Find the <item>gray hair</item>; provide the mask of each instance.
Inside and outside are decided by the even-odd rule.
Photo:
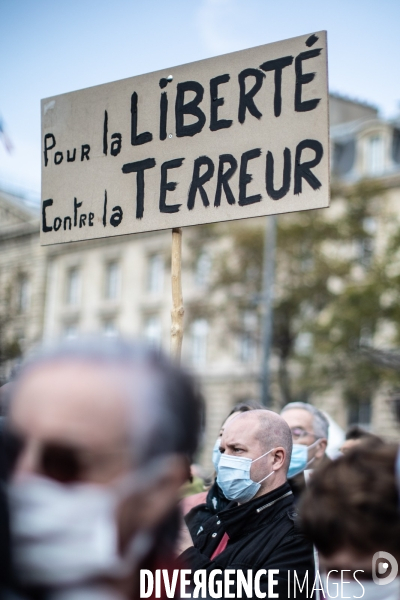
[[[328,438],[329,430],[329,422],[327,418],[323,412],[314,406],[308,403],[300,402],[292,402],[285,405],[281,411],[281,415],[288,410],[295,409],[301,409],[305,410],[310,413],[313,417],[313,432],[317,438]]]
[[[135,462],[142,464],[158,456],[176,453],[192,456],[196,451],[200,440],[204,418],[204,407],[202,398],[192,377],[176,366],[160,352],[143,344],[120,339],[95,336],[65,341],[53,347],[42,349],[37,352],[22,365],[15,382],[11,400],[19,386],[20,381],[33,369],[63,361],[91,364],[103,370],[118,372],[117,384],[126,396],[128,411],[127,424],[132,456]]]

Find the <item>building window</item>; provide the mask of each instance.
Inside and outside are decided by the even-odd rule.
[[[157,293],[161,293],[163,289],[164,279],[164,260],[162,255],[157,254],[149,257],[148,268],[147,290],[151,293],[155,294]]]
[[[78,268],[71,268],[67,274],[66,300],[68,305],[72,306],[76,306],[79,302],[80,288],[80,273]]]
[[[356,424],[368,429],[371,423],[371,419],[372,409],[370,400],[364,399],[350,402],[348,410],[348,424],[352,425]]]
[[[161,324],[160,320],[158,316],[153,315],[147,318],[145,322],[144,330],[144,334],[145,338],[149,344],[153,346],[159,347],[161,346],[162,336]]]
[[[78,327],[76,323],[71,323],[67,325],[66,325],[64,329],[64,338],[68,340],[71,340],[76,338],[78,334]]]
[[[376,135],[367,139],[366,144],[366,170],[369,175],[377,175],[381,174],[384,170],[384,140],[382,136]]]
[[[195,272],[195,282],[197,287],[203,288],[207,286],[209,282],[210,278],[211,268],[211,259],[210,255],[206,252],[202,252],[199,256],[196,263]]]
[[[191,329],[191,360],[193,364],[197,366],[201,366],[206,363],[207,355],[208,322],[204,319],[198,319],[192,322]]]
[[[116,321],[110,320],[106,320],[103,325],[103,334],[108,337],[113,337],[117,336],[118,332],[115,322]]]
[[[106,265],[105,280],[105,298],[109,300],[113,300],[117,299],[119,293],[120,277],[120,268],[118,262],[111,262]]]
[[[333,163],[332,168],[333,172],[339,176],[343,176],[350,172],[354,165],[356,152],[356,147],[355,140],[353,139],[346,142],[337,142],[333,144],[332,161]]]
[[[257,342],[256,338],[257,330],[257,316],[255,312],[249,311],[244,311],[243,317],[242,330],[240,338],[240,360],[244,363],[251,363],[256,359],[257,349]]]
[[[24,313],[28,310],[29,306],[30,294],[30,286],[29,279],[27,275],[21,275],[18,280],[18,288],[17,307],[19,313]]]
[[[398,129],[394,129],[393,133],[392,144],[392,156],[393,160],[397,165],[400,164],[400,130]]]

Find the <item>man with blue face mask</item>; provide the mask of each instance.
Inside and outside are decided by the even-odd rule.
[[[304,491],[306,482],[304,472],[317,469],[324,464],[330,461],[325,452],[328,443],[329,423],[327,418],[321,411],[311,404],[300,402],[294,402],[286,405],[281,411],[281,415],[288,424],[291,432],[293,443],[292,454],[288,472],[288,477],[297,502]]]
[[[217,481],[229,503],[227,507],[216,515],[209,518],[199,529],[193,539],[186,533],[181,546],[182,553],[181,557],[193,570],[202,569],[209,573],[220,568],[222,582],[226,570],[241,571],[246,575],[249,568],[255,576],[258,571],[263,572],[260,579],[260,592],[268,593],[268,570],[276,569],[274,591],[281,598],[287,598],[288,572],[293,577],[293,570],[304,579],[307,570],[311,579],[314,574],[313,553],[311,545],[298,530],[296,524],[297,515],[293,510],[293,495],[287,479],[292,443],[290,429],[284,420],[277,414],[267,410],[254,410],[239,415],[226,426],[222,435],[220,445],[221,456],[218,464]],[[235,573],[230,591],[234,593],[237,582]],[[308,597],[300,592],[298,598]]]
[[[184,499],[181,504],[182,510],[185,517],[185,521],[193,537],[196,534],[200,526],[211,516],[216,514],[225,508],[230,501],[225,496],[215,477],[215,479],[209,490]],[[218,467],[221,455],[220,448],[220,444],[224,429],[227,425],[241,413],[250,411],[263,409],[263,406],[252,400],[249,400],[235,405],[221,426],[218,437],[215,442],[212,453],[212,461],[216,475],[218,471]]]

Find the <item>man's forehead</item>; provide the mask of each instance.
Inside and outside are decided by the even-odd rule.
[[[244,443],[256,438],[257,431],[260,425],[259,420],[255,416],[250,414],[250,412],[238,414],[238,416],[226,424],[223,432],[222,439],[227,443],[243,441]]]
[[[313,416],[310,412],[305,409],[301,408],[292,408],[287,410],[282,413],[282,417],[288,424],[292,428],[297,426],[300,427],[312,428],[313,422]]]
[[[87,434],[94,441],[101,441],[119,434],[126,429],[127,405],[122,386],[118,385],[117,378],[113,376],[112,371],[95,364],[66,360],[36,366],[23,376],[16,389],[11,408],[11,420],[18,427],[29,433],[47,436],[59,436],[79,440]]]

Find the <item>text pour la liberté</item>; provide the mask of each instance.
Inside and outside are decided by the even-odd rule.
[[[217,152],[211,143],[198,143],[198,155],[185,156],[185,144],[168,158],[157,150],[166,139],[174,137],[167,129],[173,119],[175,139],[193,138],[204,131],[217,132],[260,120],[265,109],[265,96],[261,96],[267,73],[271,74],[273,114],[278,123],[284,113],[303,114],[316,110],[321,101],[321,97],[313,97],[308,86],[316,78],[314,59],[320,56],[322,48],[314,48],[263,62],[258,68],[248,67],[239,71],[236,79],[226,72],[209,79],[208,87],[195,80],[180,81],[170,89],[166,87],[173,78],[160,78],[159,86],[158,114],[151,117],[158,130],[146,131],[140,125],[148,108],[140,90],[130,93],[129,137],[122,125],[120,132],[110,133],[111,113],[103,106],[97,136],[92,135],[91,142],[64,148],[58,131],[45,129],[43,137],[43,177],[51,167],[53,181],[58,181],[58,172],[68,173],[71,164],[91,165],[101,157],[108,157],[122,175],[133,177],[131,206],[119,205],[120,190],[108,184],[101,167],[95,188],[88,183],[74,191],[74,180],[67,178],[57,192],[63,194],[62,203],[47,195],[42,204],[42,232],[81,230],[96,226],[118,228],[125,217],[140,223],[145,216],[149,201],[158,214],[193,213],[195,208],[212,209],[212,221],[251,216],[243,207],[281,200],[291,191],[295,196],[321,189],[321,175],[315,169],[325,157],[324,145],[313,130],[286,142],[284,133],[269,148],[268,137],[263,134],[252,142],[252,135],[247,136],[246,145],[236,145],[236,129]],[[113,162],[118,155],[123,156],[131,147],[143,147],[149,150],[147,156],[135,161],[122,160],[119,164]],[[291,90],[292,104],[291,111],[283,99],[284,90]],[[220,219],[216,216],[226,206],[239,208]],[[319,38],[313,34],[305,42],[308,47],[313,46]],[[286,72],[291,71],[289,87],[284,88],[283,79]],[[229,112],[224,112],[225,95],[230,99]],[[183,180],[178,198],[172,193]],[[151,178],[151,195],[146,190]],[[199,222],[207,222],[207,218],[201,217]],[[93,150],[93,144],[100,146]]]

